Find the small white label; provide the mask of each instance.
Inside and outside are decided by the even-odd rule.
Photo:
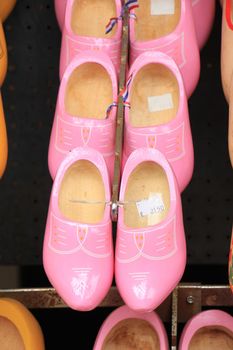
[[[141,217],[145,217],[151,215],[157,214],[162,212],[165,210],[165,206],[161,196],[162,195],[156,194],[147,199],[136,202],[137,209],[139,214]]]
[[[149,96],[148,99],[148,109],[150,113],[155,112],[171,109],[174,107],[172,95],[171,93],[169,93],[165,94],[156,96]]]
[[[151,0],[151,15],[173,15],[175,12],[175,0]]]

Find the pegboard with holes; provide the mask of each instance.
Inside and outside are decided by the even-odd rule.
[[[9,156],[7,169],[3,178],[0,182],[1,199],[0,204],[0,264],[37,265],[42,264],[42,246],[48,206],[52,182],[48,171],[47,156],[49,140],[59,85],[59,56],[61,36],[56,20],[52,0],[33,1],[29,0],[20,0],[4,25],[8,47],[9,61],[8,74],[2,90],[9,140]],[[227,150],[227,107],[223,95],[220,76],[220,57],[221,13],[218,7],[212,35],[201,55],[202,67],[200,83],[189,102],[195,152],[195,169],[192,182],[182,196],[185,228],[187,240],[189,265],[227,265],[227,260],[233,214],[233,178]]]

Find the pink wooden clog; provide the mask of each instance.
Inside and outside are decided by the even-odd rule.
[[[215,12],[216,2],[215,0],[189,0],[192,2],[194,22],[196,30],[198,46],[201,50],[203,48],[210,34],[212,27],[214,19]],[[56,16],[61,30],[62,30],[64,21],[65,13],[66,6],[67,0],[54,0]]]
[[[160,305],[167,296],[171,293],[182,277],[186,262],[186,246],[180,194],[174,174],[164,155],[154,148],[141,148],[133,152],[128,159],[124,168],[121,183],[116,246],[115,257],[115,276],[118,289],[124,301],[131,309],[139,311],[151,311]]]
[[[122,9],[121,0],[100,0],[96,1],[76,0],[67,0],[65,16],[62,32],[62,39],[60,59],[60,77],[61,79],[66,68],[74,57],[84,51],[89,50],[105,52],[111,59],[118,73],[119,72],[120,66],[120,54],[122,30],[122,21],[120,18]],[[113,18],[120,19],[116,21],[114,28],[110,32],[106,34],[106,27],[112,17]]]
[[[179,350],[221,350],[233,350],[233,318],[228,314],[220,310],[209,310],[200,313],[193,317],[186,325],[182,333],[179,346]]]
[[[113,65],[109,57],[104,53],[89,51],[76,56],[67,68],[63,77],[58,94],[56,110],[50,140],[48,160],[51,175],[54,179],[57,170],[61,162],[71,150],[77,147],[90,147],[99,151],[105,158],[111,179],[113,175],[115,152],[115,135],[118,89],[116,73]]]
[[[194,155],[192,138],[190,126],[187,99],[180,71],[174,61],[168,56],[159,52],[148,52],[139,56],[135,61],[131,67],[128,76],[127,90],[125,92],[125,123],[123,157],[123,167],[129,155],[136,149],[142,147],[156,148],[165,155],[172,167],[177,179],[181,192],[187,186],[191,179],[194,165]]]
[[[102,300],[110,288],[113,276],[113,260],[112,227],[110,216],[110,186],[108,172],[104,159],[100,153],[90,148],[75,148],[61,163],[54,182],[49,205],[43,250],[43,262],[45,271],[51,283],[68,306],[76,310],[87,311],[96,307]]]
[[[97,336],[93,350],[108,350],[112,349],[116,350],[133,349],[142,349],[165,350],[169,349],[166,331],[162,322],[158,315],[154,312],[148,313],[137,313],[126,306],[122,306],[112,312],[104,322]]]
[[[159,0],[138,0],[139,7],[131,11],[130,22],[130,64],[132,64],[139,55],[146,51],[160,51],[167,54],[173,58],[181,71],[183,78],[188,98],[194,90],[199,80],[200,66],[200,56],[193,19],[192,6],[191,2],[186,0],[173,0],[169,1]]]

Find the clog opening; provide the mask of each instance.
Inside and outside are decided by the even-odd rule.
[[[64,217],[70,220],[81,223],[94,224],[101,222],[103,220],[105,207],[105,192],[103,180],[99,170],[94,164],[86,160],[79,160],[70,166],[66,172],[60,186],[58,198],[58,202],[59,208]]]
[[[18,330],[14,324],[8,319],[4,317],[0,316],[0,349],[3,350],[25,350],[25,348],[23,340]]]
[[[178,82],[173,72],[165,66],[161,64],[156,64],[152,63],[145,66],[139,70],[132,82],[132,86],[130,98],[131,108],[129,114],[130,124],[135,127],[144,127],[161,125],[169,122],[176,117],[179,106],[179,101],[180,95]]]
[[[143,0],[139,2],[139,8],[135,11],[137,18],[135,21],[135,32],[136,40],[141,41],[145,41],[157,39],[167,35],[173,32],[177,26],[180,20],[181,12],[181,0]]]
[[[168,178],[163,168],[158,164],[151,161],[147,161],[138,165],[132,172],[129,177],[126,187],[124,198],[125,205],[124,206],[124,222],[126,226],[133,228],[141,228],[156,225],[165,219],[170,208],[170,192]]]
[[[92,62],[88,62],[77,67],[70,76],[66,87],[65,98],[65,109],[67,113],[73,116],[85,118],[104,119],[106,118],[106,114],[108,107],[113,103],[113,92],[111,79],[106,69],[102,65]]]
[[[201,330],[196,332],[192,338],[189,345],[188,349],[191,350],[232,350],[233,348],[233,333],[227,330],[223,327],[203,327]]]
[[[117,23],[109,34],[105,34],[106,26],[111,18],[117,17],[117,12],[115,0],[75,0],[73,5],[71,17],[71,28],[74,34],[81,36],[93,37],[98,38],[112,38],[115,34],[117,30]]]
[[[125,319],[114,326],[107,336],[101,349],[102,350],[160,350],[160,345],[159,338],[156,331],[148,321],[137,319]]]

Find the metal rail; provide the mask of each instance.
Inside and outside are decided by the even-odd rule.
[[[202,285],[197,283],[195,284],[182,284],[178,285],[170,296],[160,305],[156,311],[160,316],[163,321],[171,323],[171,350],[177,350],[177,333],[178,323],[183,323],[189,320],[193,316],[202,310],[202,307],[233,307],[233,295],[228,285]],[[53,288],[27,288],[23,289],[0,289],[0,297],[14,298],[24,304],[28,308],[35,309],[69,308],[67,306]],[[118,307],[124,304],[122,299],[119,294],[116,287],[112,287],[108,294],[100,305],[100,307]]]

